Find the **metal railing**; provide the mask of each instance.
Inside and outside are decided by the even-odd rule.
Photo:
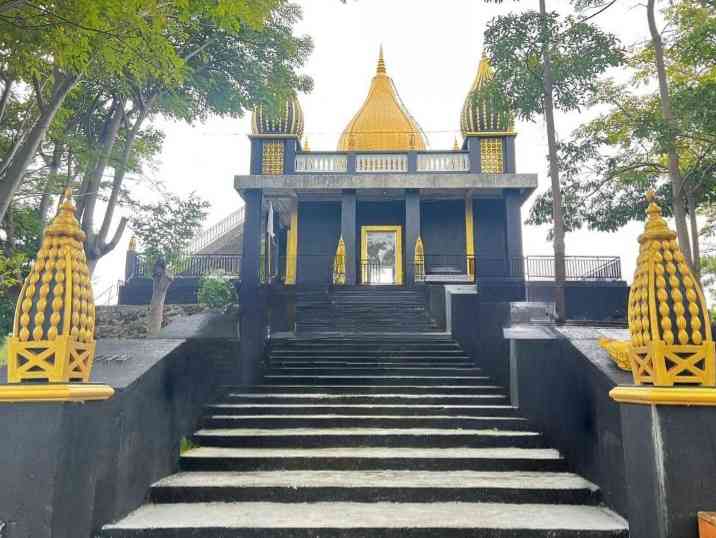
[[[358,154],[356,157],[356,172],[361,173],[400,173],[407,172],[408,168],[408,159],[407,154]]]
[[[208,254],[206,255],[196,254],[194,255],[182,256],[169,261],[170,269],[175,276],[192,277],[204,276],[211,274],[220,274],[237,277],[240,276],[241,256],[235,255],[220,255]],[[132,277],[142,277],[151,278],[153,270],[153,260],[144,255],[140,254],[137,257]]]
[[[195,254],[218,239],[243,224],[244,218],[244,208],[243,206],[217,223],[206,229],[198,233],[190,242],[187,250],[189,254]]]
[[[300,154],[296,156],[295,165],[295,171],[298,173],[343,173],[347,172],[348,162],[347,156],[343,154],[308,153],[306,154]]]
[[[565,263],[566,279],[571,281],[586,280],[621,280],[621,263],[619,257],[594,256],[566,256]],[[524,258],[524,273],[528,280],[553,280],[555,276],[554,256],[529,256]]]
[[[470,167],[469,153],[450,152],[448,153],[422,153],[417,155],[417,172],[468,172]]]

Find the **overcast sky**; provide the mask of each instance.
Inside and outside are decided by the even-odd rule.
[[[387,69],[408,109],[427,134],[430,149],[451,149],[455,136],[459,137],[459,115],[465,97],[475,75],[481,52],[484,28],[492,17],[517,9],[536,8],[538,0],[506,1],[500,6],[486,5],[480,0],[348,0],[345,5],[336,0],[303,0],[298,2],[304,8],[304,18],[297,31],[313,36],[315,49],[306,66],[306,72],[315,79],[314,92],[300,97],[305,117],[305,128],[312,150],[335,150],[340,133],[364,100],[375,69],[379,46],[383,43]],[[161,121],[157,124],[167,135],[156,169],[147,171],[147,176],[162,179],[172,191],[185,194],[194,191],[212,203],[206,225],[220,220],[242,203],[232,186],[233,175],[248,173],[250,117],[239,119],[213,119],[195,126]],[[617,255],[621,257],[624,276],[630,281],[637,253],[636,239],[642,224],[633,223],[616,233],[578,232],[567,234],[567,255]],[[538,174],[541,191],[547,186],[545,123],[540,119],[534,123],[517,122],[517,172]],[[635,1],[623,0],[606,13],[596,18],[595,22],[615,34],[627,45],[649,37],[644,8]],[[123,277],[124,257],[130,233],[118,248],[100,261],[96,274],[95,293],[99,294],[110,284]],[[546,240],[547,228],[524,225],[524,254],[552,254],[552,245]],[[557,115],[558,135],[562,138],[597,111]],[[548,0],[548,9],[569,10],[568,0]],[[530,198],[523,207],[523,220],[527,217],[532,202]],[[613,76],[624,79],[625,73],[615,72]]]

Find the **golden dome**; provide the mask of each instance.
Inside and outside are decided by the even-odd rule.
[[[293,95],[278,106],[277,112],[273,113],[266,106],[260,105],[254,108],[252,115],[252,134],[257,135],[290,135],[298,138],[302,137],[304,130],[304,118],[302,109],[299,101],[297,97]]]
[[[338,146],[339,151],[391,151],[422,150],[426,149],[426,141],[423,131],[404,106],[399,96],[391,78],[387,75],[381,46],[376,73],[372,80],[368,95],[362,106],[349,123],[341,135]]]
[[[512,133],[514,128],[514,118],[511,110],[501,109],[496,105],[494,96],[490,96],[488,84],[494,77],[494,72],[487,57],[483,55],[479,65],[476,77],[464,103],[461,115],[461,128],[463,135],[486,133]]]

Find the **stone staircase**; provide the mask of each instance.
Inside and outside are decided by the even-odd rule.
[[[572,473],[557,451],[544,446],[543,438],[511,407],[503,388],[494,385],[447,335],[403,335],[384,336],[310,337],[273,341],[263,384],[246,389],[230,386],[219,400],[207,407],[203,423],[192,439],[198,446],[181,455],[179,473],[159,481],[151,489],[147,504],[100,532],[103,538],[380,537],[600,538],[629,536],[625,521],[601,505],[597,486]]]
[[[296,332],[301,333],[331,332],[352,333],[380,332],[385,333],[413,333],[436,332],[440,330],[427,313],[425,299],[422,293],[414,289],[395,286],[343,286],[334,288],[310,288],[297,291],[296,302]]]

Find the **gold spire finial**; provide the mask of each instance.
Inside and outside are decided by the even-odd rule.
[[[460,147],[458,143],[457,137],[454,138],[453,150],[455,151],[459,151],[460,149]]]
[[[647,219],[645,227],[645,231],[639,238],[639,243],[643,244],[651,240],[674,240],[677,234],[669,229],[666,221],[662,215],[662,211],[656,200],[656,193],[650,190],[646,195],[646,199],[649,203],[647,209]]]
[[[302,145],[302,149],[304,152],[308,152],[310,151],[309,140],[307,135],[304,139],[304,144]]]
[[[137,247],[137,243],[136,236],[132,236],[130,239],[128,247],[128,251],[131,252],[136,252]]]
[[[385,64],[384,57],[383,45],[381,43],[379,50],[379,57],[376,72],[378,74],[385,74],[386,72],[386,68]]]

